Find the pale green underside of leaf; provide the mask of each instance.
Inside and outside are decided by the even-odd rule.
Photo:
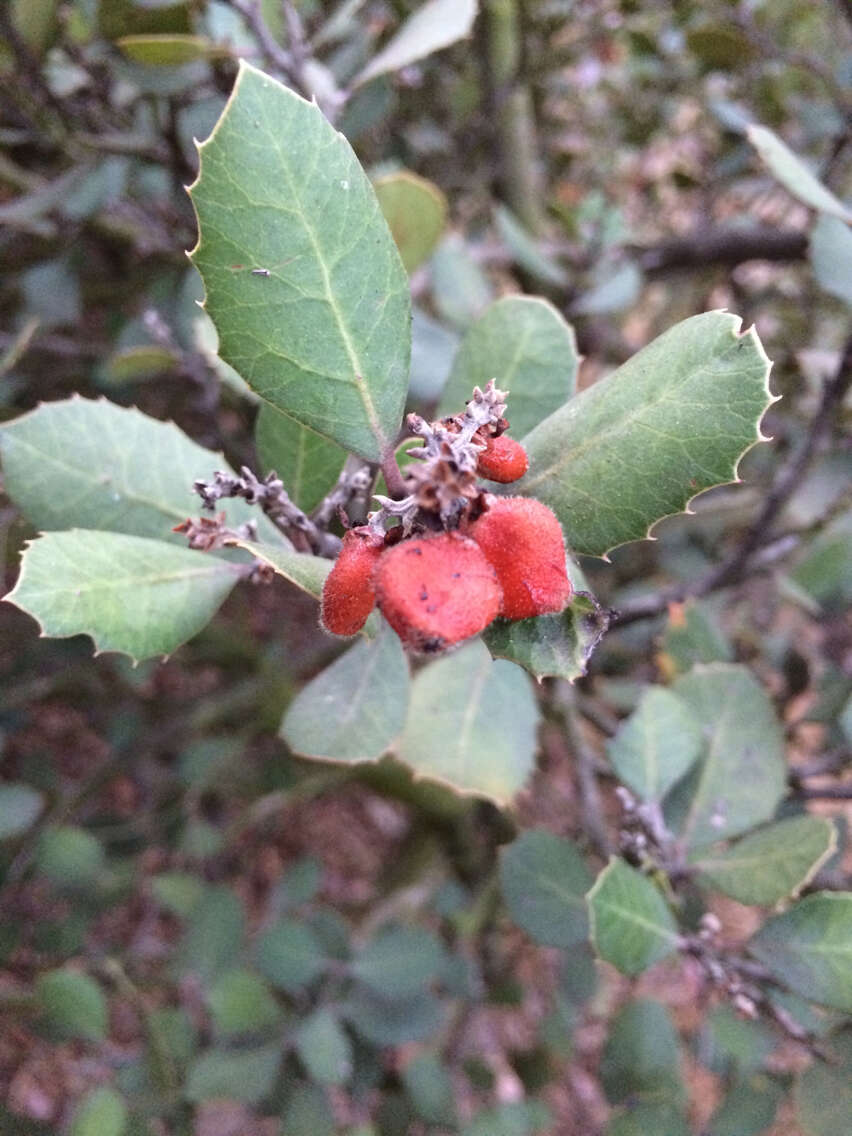
[[[482,640],[476,639],[449,655],[423,668],[413,680],[408,720],[394,752],[420,776],[439,781],[460,792],[489,797],[500,803],[508,802],[523,786],[534,766],[539,715],[528,677],[510,662],[492,660]]]
[[[217,558],[155,540],[123,534],[73,529],[62,532],[50,532],[31,542],[23,555],[18,583],[6,598],[39,621],[43,635],[62,638],[78,634],[90,634],[98,651],[117,651],[128,655],[135,661],[169,654],[200,631],[211,619],[239,578],[239,569]]]
[[[810,1000],[847,1012],[852,1012],[852,892],[817,892],[802,899],[788,911],[767,921],[747,945],[750,953],[767,966],[777,978],[792,990]]]
[[[407,386],[410,348],[410,305],[408,279],[372,188],[347,141],[328,122],[318,108],[243,61],[231,98],[211,137],[200,147],[201,171],[190,192],[199,219],[200,239],[192,257],[205,283],[207,309],[219,332],[221,355],[261,398],[337,443],[370,460],[378,460],[391,443],[399,426]]]
[[[731,848],[718,854],[703,852],[692,861],[701,883],[716,889],[744,904],[769,906],[796,894],[811,880],[819,869],[836,852],[837,832],[832,820],[813,816],[803,816],[785,819],[745,837]]]
[[[477,0],[426,0],[405,22],[384,48],[380,50],[352,82],[352,86],[359,86],[382,74],[399,70],[434,52],[446,47],[470,34],[477,11]]]
[[[341,762],[375,761],[386,753],[403,728],[409,699],[409,674],[407,661],[398,637],[385,625],[376,640],[359,642],[303,688],[289,707],[282,722],[281,735],[293,751],[303,756]]]
[[[786,790],[786,772],[783,735],[770,699],[748,669],[742,665],[717,663],[697,666],[673,685],[673,692],[685,702],[704,734],[703,752],[696,767],[675,789],[668,799],[677,798],[675,812],[683,812],[677,832],[689,849],[739,835],[772,818]]]
[[[5,490],[33,526],[41,530],[96,529],[156,538],[186,546],[186,537],[171,532],[175,524],[200,511],[200,500],[191,487],[196,479],[211,479],[215,470],[229,468],[222,455],[197,445],[172,423],[158,421],[133,408],[123,408],[105,400],[92,401],[78,397],[46,404],[0,427]],[[229,524],[235,525],[253,518],[267,539],[285,541],[259,511],[238,500],[221,502]]]
[[[262,474],[275,470],[281,479],[290,498],[304,511],[311,512],[334,485],[346,459],[346,453],[340,446],[265,403],[261,405],[255,425],[255,439]]]
[[[659,801],[677,780],[687,772],[698,758],[702,748],[702,733],[700,723],[693,717],[685,703],[669,690],[654,686],[645,691],[635,711],[607,745],[608,756],[619,778],[643,799]]]
[[[768,386],[769,363],[754,329],[739,335],[739,318],[717,310],[689,318],[660,336],[611,375],[585,390],[541,423],[522,440],[530,456],[530,471],[511,491],[540,498],[554,510],[563,525],[568,546],[578,553],[601,556],[620,544],[647,537],[649,528],[662,517],[683,511],[691,497],[712,486],[736,480],[739,458],[760,439],[759,422],[772,399]]]
[[[553,305],[540,297],[510,296],[498,300],[487,309],[468,330],[457,353],[439,408],[439,415],[459,414],[470,397],[474,386],[483,388],[490,379],[496,379],[498,388],[509,393],[507,413],[512,437],[521,438],[565,403],[574,392],[579,360],[574,332]]]
[[[599,956],[627,975],[638,974],[676,949],[679,939],[676,923],[663,897],[652,881],[613,855],[587,895],[592,943]]]
[[[746,129],[747,137],[775,178],[795,197],[810,207],[835,216],[852,223],[852,212],[825,186],[820,182],[797,155],[770,129],[761,125],[753,124]]]

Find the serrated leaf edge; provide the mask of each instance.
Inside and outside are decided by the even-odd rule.
[[[734,339],[750,338],[756,347],[757,354],[765,366],[763,386],[767,401],[756,423],[756,436],[743,450],[736,459],[733,465],[731,478],[706,487],[687,497],[682,508],[656,518],[648,527],[645,535],[615,544],[598,555],[591,553],[577,553],[572,551],[572,555],[582,555],[609,563],[611,552],[627,544],[637,543],[642,540],[657,541],[657,537],[653,535],[653,529],[661,522],[671,517],[682,515],[694,515],[693,502],[703,494],[727,485],[743,483],[738,471],[742,460],[757,444],[772,441],[771,437],[763,434],[761,427],[767,412],[783,396],[773,395],[768,384],[773,362],[769,358],[753,324],[742,332],[742,317],[723,309],[710,309],[706,314],[716,314],[728,316],[730,320],[730,330]]]
[[[79,635],[84,635],[90,638],[94,648],[93,657],[109,654],[121,655],[129,659],[134,669],[142,662],[155,659],[165,663],[171,658],[173,653],[186,643],[187,639],[176,645],[173,652],[160,655],[156,654],[138,658],[129,652],[118,649],[99,648],[95,631],[82,628],[66,635],[58,635],[47,632],[40,618],[19,602],[14,596],[24,579],[26,552],[43,537],[53,532],[72,532],[98,533],[105,530],[92,530],[76,528],[63,530],[47,530],[26,541],[24,551],[21,557],[18,577],[12,589],[0,598],[0,602],[9,602],[38,624],[39,638],[61,640],[74,638]],[[209,562],[219,565],[234,575],[236,584],[241,573],[241,567],[220,559],[214,559]],[[144,537],[135,537],[135,539],[146,540],[153,544],[159,543],[170,549],[176,547],[156,538]],[[118,534],[132,537],[134,534]],[[202,558],[205,553],[198,553]],[[188,553],[194,550],[186,549]]]

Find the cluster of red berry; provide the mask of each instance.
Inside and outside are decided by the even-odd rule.
[[[491,382],[484,393],[477,389],[464,414],[429,425],[411,415],[408,426],[427,441],[423,449],[414,453],[425,465],[406,477],[411,494],[401,502],[385,501],[381,514],[374,514],[368,524],[346,532],[341,552],[325,583],[322,599],[322,623],[329,632],[346,636],[358,633],[376,604],[407,648],[424,653],[435,653],[483,631],[498,615],[513,621],[563,610],[571,597],[562,532],[556,517],[547,506],[532,498],[495,496],[482,490],[476,477],[509,484],[527,471],[528,459],[522,446],[507,436],[500,393]],[[400,524],[384,530],[384,514],[400,517]]]

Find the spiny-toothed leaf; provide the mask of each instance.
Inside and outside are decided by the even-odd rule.
[[[281,735],[295,753],[313,758],[344,762],[377,760],[388,750],[403,728],[409,699],[409,675],[407,661],[398,637],[385,625],[377,639],[371,642],[359,642],[303,688],[288,709],[281,726]]]
[[[504,660],[493,661],[482,640],[476,639],[449,655],[423,668],[413,680],[409,713],[403,734],[396,747],[396,754],[420,776],[437,780],[460,792],[489,797],[504,804],[520,790],[533,769],[539,716],[529,679],[519,668]]]
[[[716,889],[744,904],[767,906],[777,903],[789,896],[798,894],[836,850],[837,832],[834,823],[825,817],[802,816],[785,819],[746,836],[729,849],[718,853],[706,850],[696,855],[692,864],[699,874],[699,882]]]
[[[84,633],[92,637],[98,652],[115,651],[129,655],[134,661],[168,655],[201,630],[214,615],[239,578],[240,569],[220,559],[155,540],[118,533],[76,530],[49,532],[29,544],[23,556],[18,584],[5,598],[39,621],[44,636],[62,638]]]
[[[541,423],[522,440],[531,460],[528,474],[511,488],[513,493],[536,496],[552,507],[563,525],[568,546],[578,553],[601,556],[621,544],[646,537],[651,526],[663,517],[683,511],[692,497],[711,486],[736,481],[740,457],[760,439],[760,420],[773,399],[768,386],[769,361],[753,328],[740,335],[740,319],[728,313],[716,311],[692,317],[674,326],[606,378],[586,389]]]
[[[200,502],[192,487],[195,479],[211,479],[215,470],[229,468],[222,455],[199,446],[172,423],[155,420],[133,408],[124,408],[105,400],[91,401],[75,395],[66,400],[46,404],[0,427],[5,490],[29,521],[39,530],[96,529],[162,539],[185,546],[187,537],[171,533],[175,524],[200,511]],[[229,500],[219,506],[232,526],[254,518],[264,539],[274,542],[284,539],[265,517],[242,500]]]
[[[457,353],[439,408],[440,415],[459,414],[470,397],[474,386],[483,387],[494,377],[498,388],[509,393],[506,412],[512,436],[520,439],[562,406],[574,392],[579,360],[574,331],[552,304],[538,297],[508,296],[494,302],[468,330]]]
[[[399,426],[407,387],[410,346],[410,302],[407,276],[372,188],[347,141],[326,120],[319,108],[243,61],[232,94],[212,135],[200,148],[200,176],[190,190],[199,220],[199,242],[191,256],[205,283],[207,309],[219,332],[221,355],[262,399],[341,445],[375,462],[389,449]]]

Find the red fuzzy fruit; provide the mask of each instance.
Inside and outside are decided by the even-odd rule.
[[[482,631],[499,613],[502,595],[495,571],[475,542],[456,532],[443,532],[433,536],[406,540],[385,551],[377,567],[374,579],[378,606],[405,646],[424,653],[436,652]]]
[[[486,479],[505,484],[518,480],[526,473],[529,465],[528,455],[521,444],[504,434],[497,437],[487,437],[485,450],[479,454],[477,462],[477,473]]]
[[[372,575],[378,560],[384,549],[384,543],[351,529],[344,535],[342,549],[324,583],[321,605],[321,621],[324,628],[333,634],[341,636],[352,636],[362,628],[375,604],[375,594],[372,582]]]
[[[571,596],[572,587],[566,573],[566,558],[561,527],[555,515],[547,506],[535,499],[522,497],[495,497],[488,495],[486,511],[471,526],[469,532],[495,569],[503,591],[502,615],[513,621],[547,613],[562,612]]]

